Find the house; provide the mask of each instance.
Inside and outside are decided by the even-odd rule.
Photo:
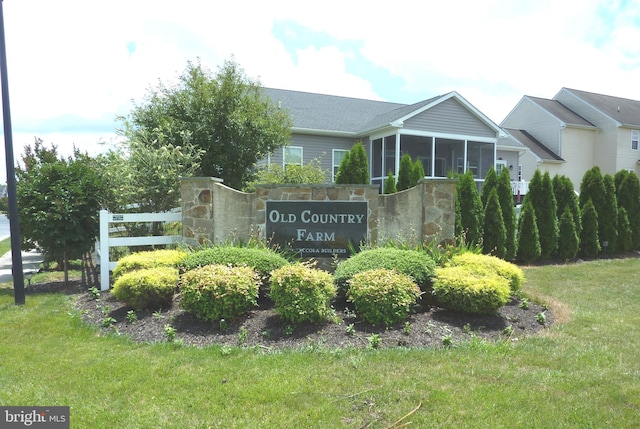
[[[344,156],[357,141],[362,141],[366,149],[370,167],[370,181],[381,186],[389,172],[397,177],[401,157],[406,153],[422,161],[426,177],[446,177],[450,173],[464,173],[470,169],[478,181],[482,181],[490,167],[496,166],[496,159],[500,158],[499,166],[518,165],[518,155],[527,149],[515,140],[509,140],[499,152],[497,148],[498,140],[506,136],[503,130],[456,92],[450,92],[411,105],[278,89],[264,88],[264,92],[276,105],[289,111],[294,121],[290,145],[276,151],[269,156],[268,162],[284,165],[305,163],[318,158],[322,168],[331,172],[327,180],[333,182],[339,166]]]
[[[594,166],[599,166],[603,174],[614,174],[622,169],[640,174],[640,152],[638,148],[640,129],[640,101],[570,89],[562,88],[552,99],[524,96],[500,124],[510,136],[530,150],[520,158],[523,180],[529,180],[537,168],[552,175],[559,174],[569,177],[575,188],[579,189],[584,173]]]

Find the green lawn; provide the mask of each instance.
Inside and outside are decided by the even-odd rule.
[[[487,344],[480,341],[447,349],[419,350],[334,350],[315,346],[303,351],[271,352],[262,349],[192,348],[169,344],[137,344],[116,335],[105,337],[83,324],[73,311],[69,297],[60,295],[29,295],[24,307],[15,307],[7,284],[0,292],[0,405],[70,405],[73,428],[386,428],[421,404],[421,408],[401,422],[418,428],[640,428],[640,311],[640,259],[625,259],[526,269],[526,294],[551,304],[557,317],[564,320],[538,336],[511,343]]]

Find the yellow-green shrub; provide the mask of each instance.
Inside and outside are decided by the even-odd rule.
[[[320,270],[298,263],[299,264],[287,265],[275,270],[271,274],[271,283],[270,296],[275,305],[275,311],[284,319],[294,324],[305,321],[316,322],[329,318],[333,313],[330,303],[331,299],[335,297],[336,291],[332,275],[325,271]]]
[[[348,281],[349,285],[347,296],[349,301],[353,302],[357,314],[365,320],[374,325],[382,324],[389,326],[403,320],[409,315],[411,308],[416,302],[421,293],[420,289],[410,276],[387,269],[375,269],[361,272],[356,274]]]
[[[454,255],[450,261],[450,265],[461,266],[468,266],[477,271],[481,271],[489,273],[494,273],[508,280],[512,294],[516,294],[520,290],[525,278],[524,272],[516,265],[496,257],[488,255],[467,252],[460,254]]]
[[[178,267],[187,255],[185,251],[181,250],[163,249],[150,251],[138,252],[125,256],[119,260],[113,272],[113,278],[116,279],[125,273],[140,269],[145,269],[157,267]]]
[[[182,308],[203,320],[217,320],[237,317],[245,312],[251,307],[256,305],[259,285],[259,277],[253,269],[248,267],[234,267],[222,265],[208,265],[183,273],[180,288],[182,296],[181,301]]]
[[[445,308],[462,312],[478,314],[493,314],[508,302],[510,295],[510,288],[509,281],[496,273],[492,273],[484,268],[476,269],[471,264],[461,266],[449,266],[436,269],[436,274],[433,285],[433,291],[439,305]]]
[[[156,309],[170,307],[179,278],[179,274],[177,268],[167,267],[155,267],[157,268],[142,269],[122,274],[115,282],[112,291],[113,295],[120,301],[125,302],[136,309]]]

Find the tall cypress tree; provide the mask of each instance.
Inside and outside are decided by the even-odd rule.
[[[614,179],[611,175],[607,174],[603,178],[605,192],[604,199],[603,216],[599,218],[599,228],[601,232],[600,238],[603,248],[603,252],[615,252],[617,248],[618,232],[618,205],[616,196]]]
[[[392,194],[397,192],[396,181],[394,176],[390,170],[386,179],[385,179],[383,191],[384,194]]]
[[[501,207],[496,188],[494,186],[488,198],[484,213],[484,221],[483,228],[484,232],[483,239],[483,253],[492,255],[504,259],[506,251],[505,247],[506,239],[506,232]]]
[[[552,181],[553,189],[557,204],[557,216],[559,220],[562,215],[565,207],[568,206],[572,214],[577,234],[580,235],[581,227],[581,216],[579,202],[577,194],[575,192],[573,184],[569,178],[563,175],[555,175]]]
[[[481,191],[481,200],[484,208],[486,207],[489,197],[493,189],[495,189],[497,185],[498,179],[495,169],[491,166],[490,168],[485,176]]]
[[[412,186],[416,186],[420,180],[424,178],[425,176],[424,165],[423,167],[422,161],[418,158],[417,157],[413,164],[412,173]]]
[[[368,162],[365,149],[361,141],[358,141],[347,154],[346,153],[339,167],[335,180],[336,184],[368,184],[370,183]]]
[[[396,184],[398,191],[401,191],[409,188],[413,186],[412,181],[412,177],[413,163],[411,158],[409,154],[405,153],[401,158],[399,167],[397,184]]]
[[[580,247],[579,254],[585,257],[593,257],[597,256],[601,249],[600,246],[598,231],[598,215],[592,200],[588,200],[582,209],[582,231],[580,239]]]
[[[617,198],[619,207],[625,208],[630,226],[632,239],[631,249],[640,249],[640,182],[636,173],[626,172],[620,172],[616,174],[616,183],[620,183],[617,188]]]
[[[618,231],[619,235],[618,238],[616,251],[619,253],[625,253],[632,250],[632,233],[627,213],[625,207],[619,207],[618,214]]]
[[[540,257],[543,259],[549,259],[555,252],[557,247],[558,233],[558,224],[556,202],[550,177],[548,171],[543,175],[537,169],[529,185],[529,191],[524,199],[529,199],[535,211],[537,227],[539,234],[541,253]]]
[[[482,231],[483,219],[483,209],[480,197],[471,171],[469,171],[460,177],[457,192],[460,210],[460,222],[462,230],[461,232],[464,236],[467,243],[480,244],[483,235]]]
[[[575,223],[573,219],[573,215],[568,205],[565,205],[565,208],[560,218],[559,227],[559,243],[557,253],[558,257],[563,260],[569,260],[575,257],[579,248],[579,238],[576,230]]]
[[[539,259],[541,250],[539,239],[539,231],[538,233],[535,211],[530,199],[525,198],[519,220],[518,233],[518,241],[517,260],[528,264]]]
[[[498,178],[496,188],[502,212],[506,235],[505,240],[505,259],[512,260],[515,258],[517,248],[516,237],[516,221],[514,205],[513,192],[511,186],[511,180],[509,172],[506,168],[503,168],[501,173]]]
[[[580,206],[583,211],[586,203],[591,200],[597,214],[598,224],[599,225],[598,236],[601,237],[605,236],[603,219],[606,214],[606,192],[604,184],[604,180],[599,167],[598,166],[594,166],[584,174],[580,187]]]

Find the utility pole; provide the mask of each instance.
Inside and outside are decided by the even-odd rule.
[[[14,299],[16,305],[25,305],[25,294],[19,222],[17,202],[16,183],[13,148],[7,72],[6,50],[4,26],[3,5],[3,0],[0,0],[0,71],[3,113],[3,121],[5,145],[6,169],[11,241],[12,263],[12,269],[14,289]]]

